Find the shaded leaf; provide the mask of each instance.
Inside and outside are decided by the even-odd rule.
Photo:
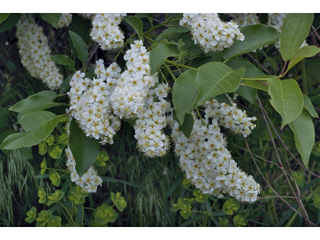
[[[125,16],[124,19],[127,23],[133,27],[137,34],[140,40],[143,40],[144,39],[143,34],[143,24],[140,18],[133,16]]]
[[[307,96],[303,94],[304,104],[304,108],[308,110],[309,113],[312,117],[317,118],[319,117],[313,106],[311,101],[310,100]]]
[[[89,56],[87,46],[83,39],[77,34],[74,32],[70,30],[69,29],[69,34],[73,43],[74,47],[75,47],[79,58],[83,64],[88,60]]]
[[[57,29],[58,29],[58,22],[62,14],[60,13],[42,13],[41,16],[44,20],[48,22]]]
[[[59,55],[53,55],[50,57],[51,59],[52,60],[58,64],[62,65],[66,65],[70,71],[74,71],[76,70],[75,67],[75,63],[69,56],[61,54],[57,54]]]
[[[11,15],[0,24],[0,33],[6,31],[10,30],[13,26],[14,27],[19,20],[20,18],[20,14],[12,13],[14,14],[9,14]]]

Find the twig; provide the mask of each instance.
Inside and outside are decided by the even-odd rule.
[[[258,61],[250,54],[248,52],[247,55],[253,59],[268,75],[271,75],[271,73]]]
[[[97,45],[91,54],[89,58],[84,65],[83,64],[82,70],[82,72],[89,63],[95,53],[99,47],[99,45]]]

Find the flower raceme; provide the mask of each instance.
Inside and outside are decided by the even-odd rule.
[[[180,25],[190,28],[194,40],[194,44],[199,44],[203,49],[206,53],[211,52],[221,51],[233,45],[234,41],[237,40],[244,41],[244,35],[239,31],[237,23],[233,21],[227,22],[221,21],[217,13],[204,14],[198,13],[185,13],[180,21]]]
[[[59,89],[63,81],[63,76],[59,72],[59,70],[55,64],[50,58],[50,49],[48,45],[48,41],[47,37],[43,33],[43,29],[35,23],[32,14],[22,14],[17,24],[17,30],[16,34],[18,41],[19,53],[21,57],[21,62],[24,67],[28,70],[32,77],[40,79],[52,90]]]

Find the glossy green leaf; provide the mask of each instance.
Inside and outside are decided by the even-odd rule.
[[[144,39],[143,34],[143,24],[140,18],[133,16],[125,16],[124,19],[127,23],[133,27],[137,34],[140,40],[143,40]]]
[[[199,67],[196,77],[196,83],[199,88],[199,94],[193,106],[194,107],[200,106],[207,101],[213,99],[214,97],[224,93],[235,92],[239,86],[239,84],[244,73],[244,68],[240,68],[234,71],[226,65],[220,62],[210,62]]]
[[[183,125],[185,113],[191,113],[194,108],[193,106],[199,94],[199,89],[197,85],[195,80],[196,78],[197,72],[193,70],[188,70],[180,75],[176,80],[174,83],[173,88],[173,103],[175,110],[176,115],[181,125],[182,123]]]
[[[169,27],[161,32],[156,38],[155,40],[157,41],[161,41],[163,39],[167,36],[171,34],[181,33],[185,32],[189,32],[190,30],[189,28],[182,26],[171,26],[173,27]]]
[[[83,39],[77,34],[74,32],[70,30],[69,29],[69,34],[73,43],[74,47],[75,47],[79,58],[83,64],[88,60],[89,56],[87,46]]]
[[[280,40],[280,49],[281,55],[283,60],[286,61],[290,60],[300,48],[303,42],[308,35],[314,16],[312,13],[299,14],[295,13],[288,13],[285,18],[281,29]]]
[[[74,74],[73,73],[69,75],[63,82],[60,89],[59,94],[62,94],[66,92],[70,89],[70,81]]]
[[[56,117],[53,117],[49,120],[33,128],[31,127],[29,128],[33,130],[26,133],[15,133],[8,136],[3,142],[0,146],[0,149],[16,149],[24,147],[30,147],[38,144],[43,141],[51,134],[55,127],[59,122],[60,121],[60,117],[58,116],[54,116]]]
[[[270,101],[271,104],[276,111],[281,115],[282,119],[282,123],[281,128],[282,128],[287,124],[295,120],[300,114],[303,108],[303,95],[299,86],[297,82],[293,79],[280,80],[276,79],[271,79],[266,82],[269,84],[268,92],[272,99]]]
[[[70,71],[76,71],[75,67],[75,63],[69,56],[61,54],[57,54],[59,55],[53,55],[50,57],[54,62],[58,64],[67,66]]]
[[[37,127],[47,122],[56,117],[57,116],[53,113],[48,111],[32,111],[34,112],[29,112],[22,115],[22,116],[19,120],[19,122],[23,128],[26,132],[30,132],[36,128]]]
[[[27,98],[22,100],[11,107],[8,109],[11,111],[22,113],[34,111],[41,110],[61,105],[63,103],[57,103],[52,101],[57,97],[57,94],[53,91],[48,90],[46,91],[42,91],[30,96]]]
[[[313,57],[316,54],[320,52],[320,48],[319,48],[315,46],[306,46],[301,48],[293,55],[293,56],[290,61],[288,65],[288,67],[286,71],[287,72],[294,66],[299,62],[305,58]]]
[[[10,15],[10,13],[0,13],[0,24],[6,20]]]
[[[293,132],[294,132],[294,136],[295,142],[297,149],[301,156],[303,162],[306,167],[308,167],[309,158],[313,147],[315,142],[315,131],[313,122],[310,116],[306,110],[303,110],[301,114],[292,122],[289,125]]]
[[[192,114],[186,113],[185,116],[184,120],[182,125],[179,125],[179,128],[187,138],[189,138],[191,133],[193,129],[194,121]]]
[[[19,20],[20,18],[20,14],[12,13],[14,14],[10,14],[10,16],[3,21],[0,25],[0,33],[6,31],[10,30],[13,26],[14,27]]]
[[[156,72],[163,63],[169,57],[179,56],[179,51],[172,45],[165,44],[163,43],[159,43],[156,47],[151,50],[150,55],[150,65],[151,69],[150,74],[151,75],[155,74]]]
[[[80,178],[94,163],[99,153],[100,144],[98,140],[92,138],[86,137],[86,136],[83,131],[78,125],[74,119],[73,118],[70,124],[70,134],[69,141],[70,149],[76,162],[76,170]]]
[[[225,59],[229,59],[233,57],[241,55],[245,53],[250,52],[266,45],[268,45],[274,43],[278,41],[280,35],[275,28],[266,25],[260,24],[256,24],[258,25],[249,25],[244,27],[240,30],[244,35],[246,40],[242,41],[236,41],[230,49],[226,51],[225,52],[223,56]]]
[[[60,13],[42,13],[41,16],[44,20],[48,22],[54,27],[57,29],[58,29],[58,22],[62,14]]]
[[[317,118],[319,117],[313,106],[311,101],[310,100],[307,96],[303,94],[304,104],[304,108],[308,110],[309,113],[312,117]]]

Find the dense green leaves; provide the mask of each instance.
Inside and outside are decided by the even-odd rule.
[[[14,27],[19,20],[20,18],[20,14],[15,14],[16,13],[12,14],[9,14],[11,15],[7,17],[9,18],[7,18],[1,23],[0,24],[0,33],[2,33],[2,32],[10,30],[13,26]]]
[[[99,153],[99,151],[100,145],[98,140],[92,138],[86,137],[86,136],[82,130],[78,125],[74,119],[73,119],[70,124],[70,135],[69,139],[70,149],[76,162],[76,170],[80,178],[93,164],[94,164],[96,160]]]
[[[290,60],[298,50],[307,36],[313,20],[313,14],[309,13],[304,14],[288,13],[284,20],[281,31],[280,40],[280,49],[281,55],[283,60],[286,61]]]
[[[56,13],[42,13],[41,16],[44,20],[48,22],[57,29],[58,28],[58,24],[59,18],[60,18],[62,14]]]
[[[58,64],[62,65],[66,65],[70,71],[74,71],[76,70],[75,67],[75,63],[69,56],[61,54],[57,54],[59,55],[53,55],[51,56],[51,60],[52,60]]]
[[[140,18],[133,16],[125,16],[124,19],[127,23],[133,27],[137,34],[140,40],[143,40],[144,39],[143,34],[143,24]]]
[[[52,101],[57,97],[57,94],[53,91],[48,91],[42,91],[30,96],[27,98],[22,100],[13,106],[8,109],[11,111],[22,113],[45,109],[61,105],[61,103],[57,103]]]
[[[0,24],[7,19],[10,15],[10,13],[0,13]]]
[[[152,75],[155,73],[168,57],[170,57],[179,56],[179,52],[173,45],[163,44],[165,43],[160,43],[150,51],[150,67],[151,69],[150,74]]]
[[[301,48],[300,48],[293,56],[290,61],[288,65],[288,67],[286,71],[287,72],[294,66],[299,62],[305,58],[314,56],[316,54],[320,52],[320,48],[319,48],[315,46],[306,46]]]
[[[232,48],[226,51],[225,52],[223,56],[225,59],[229,59],[233,57],[241,55],[245,53],[250,52],[266,45],[274,43],[278,41],[279,39],[279,35],[280,35],[277,31],[277,30],[272,27],[266,25],[260,24],[256,24],[258,25],[251,25],[241,28],[241,32],[243,33],[245,37],[245,41],[238,41],[233,44]]]
[[[83,39],[77,34],[74,32],[70,30],[69,29],[69,34],[73,43],[74,47],[75,47],[79,58],[83,64],[88,60],[89,56],[87,46]]]
[[[313,122],[310,116],[306,110],[303,110],[301,114],[291,123],[289,125],[293,132],[294,132],[294,136],[295,142],[297,149],[301,156],[303,162],[306,167],[308,167],[309,158],[313,147],[315,142],[315,132]]]
[[[271,104],[277,112],[281,115],[282,119],[282,123],[281,128],[282,128],[287,124],[295,120],[300,114],[303,108],[303,96],[299,86],[297,82],[293,79],[289,79],[281,81],[277,79],[271,79],[266,82],[269,84],[268,92],[272,99],[270,101]]]
[[[39,123],[41,124],[32,126],[30,122],[31,121],[23,120],[24,123],[27,127],[29,131],[25,133],[15,133],[8,136],[3,142],[0,146],[0,149],[16,149],[24,147],[30,147],[38,144],[42,141],[46,139],[51,133],[60,120],[60,116],[52,115],[51,116],[53,117],[49,118],[45,118],[46,120],[45,122],[43,117],[39,121]]]
[[[233,92],[237,90],[242,77],[244,73],[244,68],[240,68],[234,71],[226,65],[220,62],[209,62],[209,63],[202,65],[198,70],[196,78],[196,83],[199,88],[199,94],[193,106],[196,107],[201,105],[205,102],[223,93]]]

